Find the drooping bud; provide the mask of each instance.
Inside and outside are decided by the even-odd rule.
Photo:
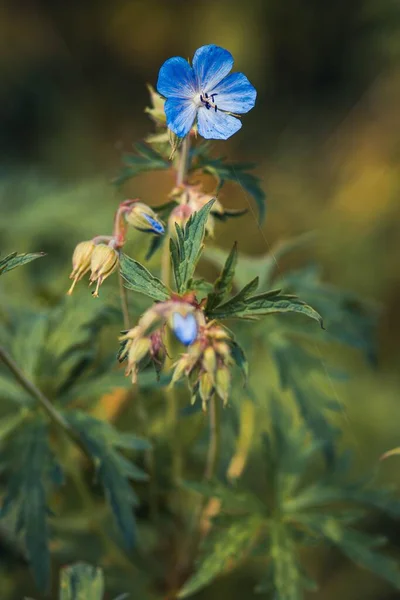
[[[224,405],[226,405],[228,401],[231,382],[231,376],[228,367],[222,365],[218,367],[216,374],[216,391],[218,395],[223,401]]]
[[[134,202],[130,210],[125,212],[125,218],[128,223],[139,231],[152,233],[158,235],[163,235],[165,231],[164,227],[157,215],[149,206],[141,202]]]
[[[73,269],[70,275],[70,279],[73,279],[73,283],[67,293],[69,295],[71,295],[76,284],[90,269],[92,255],[95,248],[95,242],[91,241],[84,241],[79,243],[76,247],[73,254],[72,261]]]
[[[214,385],[213,379],[208,372],[204,372],[200,377],[199,393],[202,400],[202,406],[203,410],[206,410],[207,403],[210,398],[213,391]]]
[[[103,244],[99,244],[95,246],[92,254],[90,268],[91,269],[90,284],[97,282],[95,290],[91,293],[94,297],[98,297],[98,291],[100,286],[106,278],[114,272],[118,265],[119,259],[119,254],[113,247]]]
[[[216,355],[214,350],[212,346],[208,346],[204,351],[202,363],[205,370],[209,373],[212,378],[213,380],[214,378],[214,374],[216,370],[217,362]]]
[[[149,354],[151,347],[151,342],[149,338],[144,338],[140,337],[134,340],[133,340],[130,346],[128,356],[128,365],[126,370],[126,374],[132,376],[132,383],[137,383],[138,364]]]

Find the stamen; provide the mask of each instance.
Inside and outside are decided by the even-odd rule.
[[[217,106],[214,102],[214,97],[219,93],[215,93],[210,95],[207,93],[203,93],[201,94],[200,95],[200,102],[204,105],[207,110],[210,110],[212,107],[217,113]]]

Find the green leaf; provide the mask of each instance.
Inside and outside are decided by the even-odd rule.
[[[138,499],[131,486],[129,480],[142,481],[147,480],[148,476],[132,462],[128,460],[118,452],[118,448],[132,448],[141,444],[141,450],[145,447],[143,443],[125,433],[121,434],[109,423],[96,419],[80,411],[63,413],[66,419],[74,430],[78,433],[84,445],[94,461],[98,477],[103,487],[106,498],[110,505],[126,546],[131,549],[134,545],[136,538],[136,525],[132,508],[138,505]]]
[[[122,253],[121,252],[120,261],[120,271],[122,276],[125,281],[125,288],[141,293],[157,301],[164,301],[169,299],[170,295],[166,286],[156,277],[149,272],[142,264]]]
[[[237,243],[235,242],[231,251],[227,258],[222,271],[219,277],[215,282],[213,292],[208,295],[206,309],[209,312],[219,305],[226,295],[231,291],[233,283],[238,256]]]
[[[49,534],[47,521],[48,509],[46,497],[47,488],[51,479],[55,477],[55,468],[60,473],[49,446],[48,425],[40,418],[24,426],[23,430],[11,438],[9,443],[3,452],[6,460],[6,468],[9,472],[7,491],[1,510],[1,516],[5,515],[12,509],[16,511],[16,532],[22,532],[26,546],[27,554],[38,587],[43,591],[48,590],[50,582],[50,569]]]
[[[240,511],[246,513],[251,512],[251,514],[264,514],[267,510],[266,505],[261,502],[254,494],[237,486],[231,486],[225,485],[218,481],[200,482],[184,481],[182,484],[185,489],[202,495],[208,498],[217,498],[221,501],[224,510]]]
[[[204,588],[227,568],[228,564],[233,560],[237,561],[244,557],[254,543],[256,539],[263,521],[256,517],[251,515],[249,516],[237,518],[233,524],[226,529],[221,531],[217,530],[213,531],[207,543],[206,554],[200,561],[196,571],[183,586],[178,595],[178,598],[185,598]]]
[[[123,154],[122,161],[125,166],[121,171],[118,177],[114,179],[113,183],[118,186],[122,184],[133,177],[145,172],[157,170],[162,170],[169,169],[171,165],[170,161],[166,160],[163,156],[147,145],[142,143],[139,143],[134,146],[136,153]]]
[[[215,200],[211,200],[197,212],[193,213],[187,222],[183,230],[176,223],[177,241],[172,238],[170,240],[171,257],[175,281],[178,293],[181,294],[187,291],[190,280],[192,279],[202,250],[206,223]]]
[[[248,377],[249,367],[248,361],[244,352],[241,347],[235,340],[231,339],[229,343],[231,350],[231,355],[237,366],[238,366],[242,373],[245,381],[247,381]]]
[[[45,253],[41,252],[37,253],[17,254],[17,252],[14,252],[0,260],[0,275],[1,275],[18,267],[26,264],[40,257],[45,256]]]
[[[220,189],[227,180],[237,184],[246,192],[252,196],[256,204],[258,210],[259,222],[261,223],[265,220],[266,208],[265,199],[266,197],[261,185],[260,179],[252,173],[248,172],[256,166],[251,163],[227,163],[224,158],[211,159],[203,153],[195,164],[195,167],[200,169],[204,172],[213,175],[217,179]]]
[[[279,522],[272,522],[270,528],[270,554],[272,562],[272,577],[276,600],[303,600],[303,578],[296,550],[296,547],[291,535],[290,528]]]
[[[294,313],[301,314],[318,322],[323,329],[323,323],[322,318],[317,311],[295,296],[291,295],[282,294],[280,290],[274,290],[253,296],[250,295],[258,285],[258,277],[246,286],[235,296],[222,305],[218,306],[208,313],[209,318],[221,319],[234,318],[244,318],[251,319],[269,314],[284,313]]]
[[[103,600],[104,588],[104,579],[102,570],[81,562],[62,569],[60,587],[60,600]]]

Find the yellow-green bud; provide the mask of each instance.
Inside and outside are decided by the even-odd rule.
[[[230,388],[231,384],[231,377],[229,369],[225,366],[221,366],[223,367],[218,368],[216,375],[216,391],[218,395],[223,401],[224,405],[226,405],[228,401]]]
[[[217,353],[225,360],[229,360],[231,355],[231,353],[230,348],[228,344],[224,342],[217,342],[215,343],[214,344],[214,348]]]
[[[91,271],[90,282],[91,284],[96,281],[96,288],[92,294],[94,297],[98,297],[98,293],[99,287],[106,278],[114,272],[118,265],[119,258],[119,254],[113,247],[102,244],[97,244],[94,249],[91,258],[91,266],[90,264]]]
[[[216,368],[217,364],[216,355],[214,350],[210,345],[205,349],[202,360],[203,367],[210,375],[213,381],[214,379],[214,375]]]
[[[67,293],[69,295],[71,295],[76,284],[90,269],[92,255],[95,248],[95,245],[93,241],[83,241],[78,244],[75,249],[72,257],[72,261],[73,269],[70,275],[70,279],[73,279],[73,283]]]
[[[144,232],[148,232],[160,235],[164,234],[164,227],[157,215],[150,207],[145,204],[140,202],[134,203],[129,211],[125,213],[125,218],[128,223],[129,224],[139,230]]]
[[[175,367],[173,375],[171,381],[170,386],[172,386],[183,377],[189,365],[188,355],[182,355],[180,359],[175,363]]]
[[[208,372],[205,372],[201,375],[200,380],[199,392],[202,400],[202,406],[203,410],[206,410],[206,404],[210,397],[212,393],[214,385],[213,383],[213,379]]]
[[[144,337],[133,340],[129,350],[128,360],[129,364],[133,366],[138,363],[150,352],[151,346],[151,341],[148,337]]]

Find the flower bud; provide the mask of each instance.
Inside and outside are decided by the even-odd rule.
[[[229,369],[225,365],[218,368],[216,375],[216,391],[218,395],[223,401],[224,405],[226,405],[228,401],[231,382],[231,377]]]
[[[138,363],[150,352],[151,348],[151,343],[150,339],[146,337],[142,338],[135,339],[132,343],[129,350],[128,360],[130,364],[134,364]]]
[[[182,204],[175,207],[172,211],[169,218],[168,223],[168,228],[170,236],[176,238],[177,234],[175,224],[178,224],[180,228],[184,228],[187,222],[191,215],[194,211],[188,204]]]
[[[172,316],[172,329],[174,333],[177,338],[183,345],[188,346],[194,342],[198,334],[198,324],[195,315],[191,312],[190,312],[184,316],[178,312],[174,312]]]
[[[114,272],[118,265],[119,258],[119,254],[113,247],[103,244],[99,244],[95,246],[92,254],[90,267],[91,269],[90,284],[96,281],[96,287],[92,294],[94,297],[98,297],[98,293],[99,287],[106,278]]]
[[[189,364],[188,356],[186,355],[182,355],[180,359],[175,363],[175,367],[172,378],[170,384],[171,387],[178,381],[183,377],[190,363]]]
[[[140,231],[153,233],[154,234],[160,235],[164,234],[164,227],[157,215],[150,207],[145,204],[140,202],[134,203],[129,211],[125,213],[125,218],[128,223],[129,224]]]
[[[216,355],[214,349],[210,346],[208,346],[204,351],[203,358],[202,362],[204,370],[208,372],[212,378],[213,380],[217,364]]]
[[[213,391],[214,386],[213,379],[208,372],[204,372],[200,377],[199,393],[202,400],[202,406],[203,410],[206,410],[206,404],[210,397]]]
[[[78,244],[75,249],[73,254],[72,261],[73,269],[70,275],[70,279],[73,279],[73,283],[67,293],[69,295],[71,295],[76,284],[90,269],[91,259],[95,246],[94,241],[83,241]]]

